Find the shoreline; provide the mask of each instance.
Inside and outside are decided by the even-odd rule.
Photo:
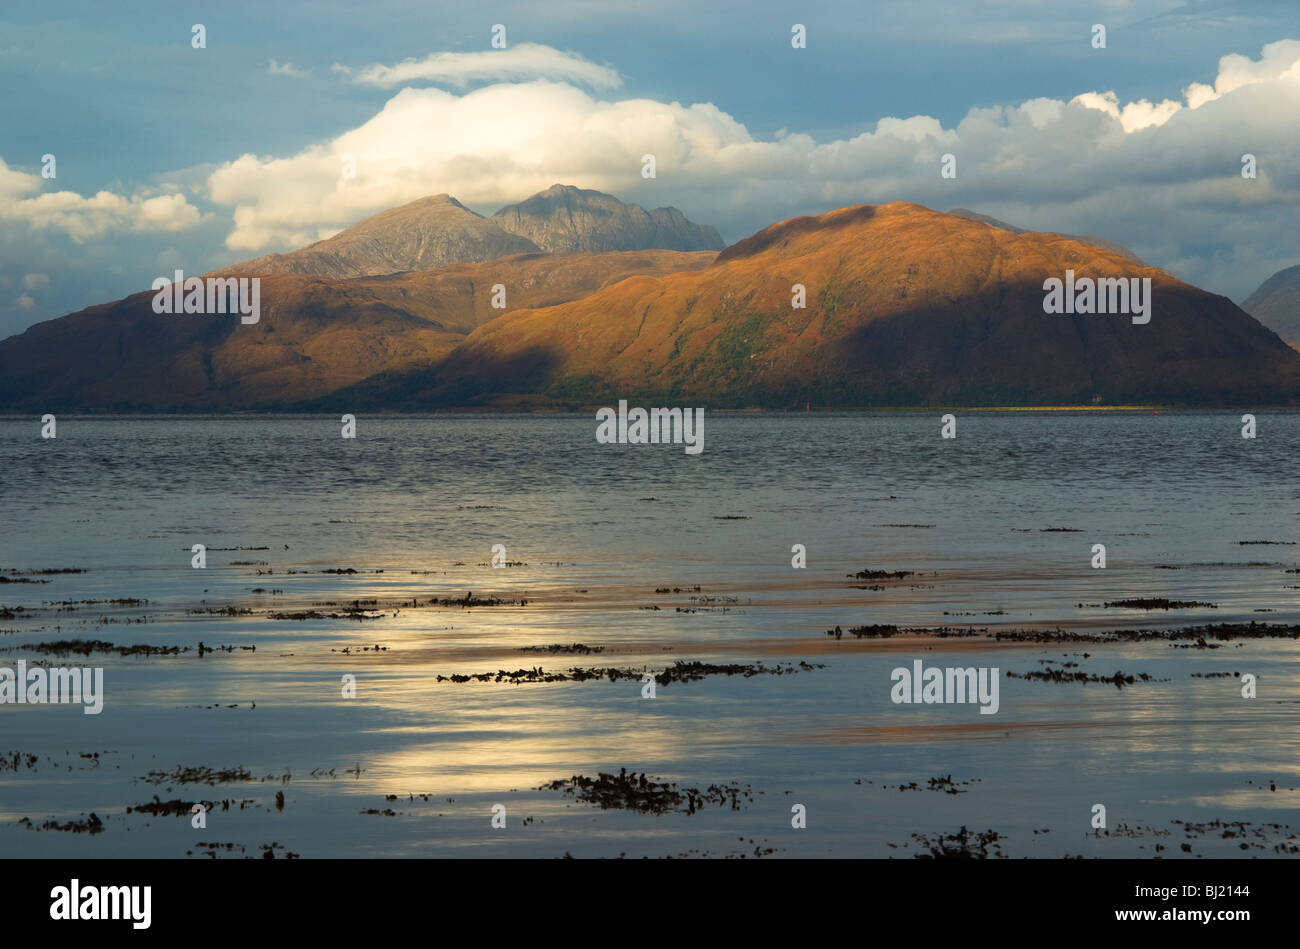
[[[778,416],[819,415],[824,417],[837,415],[854,416],[874,414],[913,414],[949,411],[980,413],[1090,412],[1105,413],[1131,413],[1152,411],[1217,413],[1242,411],[1300,411],[1300,403],[1262,404],[1258,403],[1196,404],[1165,403],[1106,405],[965,405],[944,403],[934,405],[814,406],[807,410],[752,407],[703,407],[712,415],[735,416]],[[197,409],[160,410],[153,408],[137,412],[118,410],[74,409],[0,410],[0,421],[26,421],[44,411],[76,418],[135,419],[152,421],[169,419],[208,420],[252,418],[333,418],[349,410],[341,405],[339,410],[276,408],[257,410],[218,411]],[[445,416],[477,416],[521,418],[534,417],[587,417],[607,404],[593,403],[589,405],[539,405],[532,408],[456,406],[411,410],[362,410],[361,417],[426,418]]]

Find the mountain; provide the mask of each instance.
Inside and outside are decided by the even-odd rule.
[[[470,210],[448,194],[430,196],[375,214],[327,239],[285,254],[270,254],[215,271],[215,275],[294,274],[342,279],[438,268],[453,264],[479,262],[521,253],[544,251],[558,253],[661,249],[682,251],[721,250],[724,245],[716,229],[692,224],[677,208],[660,208],[649,212],[603,193],[558,184],[524,201],[502,209],[489,219]]]
[[[1241,304],[1242,308],[1278,334],[1288,345],[1300,350],[1300,264],[1280,271],[1269,278]]]
[[[484,261],[513,254],[539,251],[539,247],[527,238],[504,230],[498,223],[471,211],[447,193],[420,199],[373,215],[325,240],[285,254],[270,254],[214,272],[223,275],[290,273],[339,279],[441,267],[453,263]]]
[[[625,203],[605,193],[558,184],[521,202],[502,208],[491,218],[505,230],[528,239],[542,249],[552,253],[591,252],[660,248],[684,251],[721,250],[725,245],[715,228],[693,224],[676,208],[658,208],[648,212],[638,205]]]
[[[1090,235],[1081,236],[1055,232],[1044,232],[1106,249],[1140,266],[1146,266],[1145,262],[1136,254],[1122,245],[1102,238]],[[951,214],[982,222],[992,227],[1018,234],[1035,233],[1028,230],[971,210],[958,208],[950,211]]]
[[[1300,398],[1300,355],[1226,298],[1206,292],[1107,249],[1049,233],[1018,233],[908,203],[848,208],[778,223],[724,250],[711,266],[693,272],[631,278],[588,296],[545,309],[513,311],[478,328],[442,360],[357,384],[337,394],[337,403],[406,409],[433,405],[610,404],[622,397],[641,405],[804,407],[834,405],[1123,404],[1127,403],[1246,404],[1285,403]],[[1150,277],[1153,297],[1150,323],[1135,325],[1127,315],[1049,315],[1044,312],[1044,281],[1070,269],[1080,277]],[[792,309],[792,284],[806,286],[807,308]],[[320,404],[334,408],[335,395]]]
[[[1108,249],[1052,233],[1022,232],[901,202],[849,208],[777,223],[719,253],[652,250],[546,254],[537,251],[435,268],[340,278],[313,274],[262,272],[260,322],[244,326],[236,316],[154,315],[151,290],[50,321],[0,343],[0,410],[51,411],[82,410],[223,411],[292,407],[341,411],[611,404],[624,397],[644,405],[765,406],[1177,403],[1265,405],[1300,401],[1300,354],[1234,304]],[[407,265],[430,249],[414,234],[437,218],[476,227],[481,235],[507,232],[449,199],[433,198],[364,221],[331,251],[280,255],[304,266],[348,268]],[[1150,323],[1134,324],[1129,316],[1047,315],[1043,282],[1069,270],[1082,277],[1149,278],[1153,293]],[[793,284],[806,288],[806,307],[791,307]],[[491,306],[495,285],[507,288],[504,311]]]
[[[244,325],[234,316],[154,315],[152,290],[42,323],[0,342],[0,410],[236,410],[296,403],[315,398],[379,373],[443,357],[474,328],[501,314],[491,306],[492,285],[506,285],[508,307],[544,307],[585,296],[631,275],[673,273],[707,266],[716,254],[651,251],[556,256],[533,253],[430,270],[340,280],[297,274],[267,274],[261,278],[259,323]]]

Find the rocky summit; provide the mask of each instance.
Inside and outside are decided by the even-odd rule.
[[[628,204],[602,192],[558,184],[519,203],[502,208],[491,218],[508,231],[526,238],[548,252],[559,253],[660,248],[684,251],[721,250],[724,244],[715,228],[693,224],[676,207],[657,208],[648,212],[636,204]]]
[[[339,279],[435,268],[455,263],[478,262],[541,249],[527,238],[504,230],[499,224],[472,211],[448,194],[427,197],[375,214],[329,238],[290,253],[268,255],[218,270],[218,274],[265,274],[290,273]]]

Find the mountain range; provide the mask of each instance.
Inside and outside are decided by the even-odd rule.
[[[450,264],[479,262],[527,252],[561,253],[659,249],[688,251],[721,250],[724,245],[716,230],[691,223],[676,208],[659,208],[649,212],[600,192],[558,184],[524,201],[501,209],[491,218],[482,217],[448,194],[427,197],[375,214],[327,239],[286,254],[271,254],[221,269],[217,275],[291,273],[342,279],[442,267]]]
[[[599,192],[558,185],[485,218],[446,194],[429,197],[377,214],[308,247],[223,268],[210,275],[261,277],[261,318],[251,326],[226,316],[154,314],[151,290],[39,324],[0,343],[0,411],[417,410],[448,407],[580,407],[634,398],[660,404],[785,408],[802,406],[1181,403],[1188,404],[1278,404],[1300,400],[1300,355],[1230,300],[1183,283],[1101,238],[1026,231],[974,212],[943,213],[905,202],[853,207],[777,223],[725,249],[715,229],[690,222],[677,208],[643,209]],[[1151,322],[1140,326],[1124,315],[1045,314],[1044,279],[1076,276],[1148,278],[1152,289]],[[1273,286],[1258,305],[1294,315],[1295,279]]]

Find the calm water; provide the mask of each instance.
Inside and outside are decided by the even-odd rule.
[[[105,669],[105,709],[98,717],[67,706],[0,706],[0,752],[38,756],[0,769],[0,852],[15,855],[200,855],[222,842],[221,856],[257,856],[267,843],[306,856],[394,855],[661,856],[694,853],[908,857],[922,847],[911,836],[995,830],[1007,855],[1262,855],[1300,844],[1300,650],[1295,639],[1242,639],[1215,649],[1174,649],[1167,643],[1025,645],[969,640],[833,640],[825,630],[866,624],[1107,630],[1229,622],[1300,623],[1300,483],[1300,412],[1258,412],[1258,438],[1242,440],[1240,413],[958,413],[956,440],[942,440],[938,412],[779,416],[707,414],[703,455],[686,455],[680,446],[597,445],[593,417],[361,417],[355,441],[330,417],[60,418],[57,439],[41,440],[36,418],[0,418],[0,571],[45,583],[0,583],[0,667],[39,659],[31,644],[70,639],[192,648],[181,655],[58,659]],[[624,768],[687,787],[747,785],[753,801],[687,815],[603,810],[540,784]],[[678,658],[723,663],[821,663],[792,675],[719,676],[661,686],[649,700],[636,680],[539,683],[439,682],[436,677],[538,666],[662,669]],[[890,671],[913,661],[1000,669],[1000,711],[981,716],[976,706],[893,704]],[[163,801],[240,801],[194,830],[187,818],[125,812],[157,796]],[[1049,660],[1096,674],[1150,674],[1130,687],[1006,678],[1043,668]],[[246,768],[252,779],[214,786],[146,782],[145,774],[179,767]],[[285,620],[269,616],[373,598],[376,618]],[[477,608],[408,608],[402,602],[472,593],[528,603]],[[1215,604],[1165,612],[1101,606],[1137,596]],[[606,647],[599,656],[522,653],[523,646],[576,642]],[[104,823],[96,835],[29,828],[93,813]],[[1200,678],[1215,671],[1258,675],[1258,698],[1242,699],[1239,678]],[[1246,822],[1228,838],[1219,827],[1186,834],[1177,822]],[[915,572],[902,580],[849,580],[864,569]],[[1092,806],[1105,804],[1110,837],[1092,834]],[[950,775],[964,794],[925,790],[929,778]],[[190,567],[194,543],[208,546],[206,570]],[[492,545],[505,545],[510,567],[491,568]],[[197,642],[251,649],[196,655]],[[791,805],[806,806],[807,828],[791,828]],[[807,569],[791,568],[793,544],[807,547]],[[1089,566],[1096,543],[1106,545],[1106,569]],[[491,827],[493,804],[506,806],[506,828]],[[341,677],[356,676],[356,698],[341,697]]]

